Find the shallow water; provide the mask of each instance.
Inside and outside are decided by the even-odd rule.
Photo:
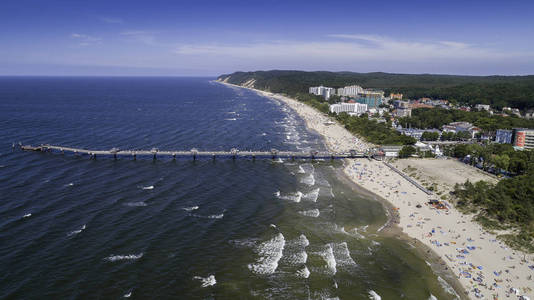
[[[10,143],[21,141],[30,144],[47,143],[101,149],[116,147],[127,149],[171,149],[228,150],[232,148],[262,150],[324,150],[320,137],[306,130],[302,120],[279,102],[262,97],[250,91],[213,83],[207,78],[0,78],[0,266],[0,298],[115,298],[128,295],[132,298],[173,298],[204,299],[208,298],[309,299],[369,299],[371,290],[384,299],[428,299],[432,293],[439,299],[451,298],[425,262],[405,242],[375,233],[388,220],[382,205],[364,194],[356,193],[338,179],[341,162],[285,160],[169,160],[99,158],[93,161],[84,156],[12,151]]]

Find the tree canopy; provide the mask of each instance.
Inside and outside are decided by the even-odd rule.
[[[446,75],[416,74],[397,74],[377,72],[373,73],[333,72],[327,72],[321,71],[315,72],[271,70],[273,71],[237,72],[220,76],[219,79],[228,78],[230,83],[241,84],[251,79],[255,79],[255,88],[266,90],[278,93],[285,93],[291,95],[298,93],[307,93],[309,87],[322,85],[337,88],[350,85],[359,85],[365,88],[385,90],[386,94],[393,93],[402,93],[405,98],[414,99],[425,97],[436,99],[446,99],[450,101],[471,104],[489,104],[493,107],[499,109],[506,106],[517,108],[522,110],[534,108],[534,76],[468,76]]]

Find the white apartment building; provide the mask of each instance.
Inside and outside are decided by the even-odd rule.
[[[350,114],[355,114],[359,115],[365,113],[367,110],[367,104],[355,103],[336,103],[338,104],[333,104],[329,106],[331,114],[332,113],[337,113],[346,112]]]
[[[480,111],[483,110],[489,111],[490,109],[490,105],[481,104],[477,104],[475,107],[476,109]]]
[[[364,89],[361,86],[355,85],[351,86],[349,86],[337,89],[337,95],[341,96],[354,97],[358,96],[358,94],[363,93]]]
[[[335,88],[326,87],[322,86],[317,86],[319,87],[310,87],[309,89],[309,93],[312,94],[322,96],[327,100],[333,95],[335,95],[336,91]]]

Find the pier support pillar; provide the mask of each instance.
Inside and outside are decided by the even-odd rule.
[[[157,158],[155,153],[153,156],[153,160],[156,160]]]
[[[175,159],[176,161],[176,155],[174,152],[172,156],[174,161]]]
[[[214,153],[212,156],[213,161],[214,159],[215,161],[216,156]]]
[[[196,161],[196,154],[193,155],[193,160]]]
[[[117,160],[117,155],[118,154],[114,153],[114,160]]]
[[[255,161],[256,160],[256,156],[254,155],[252,155],[252,160]]]
[[[133,156],[133,160],[136,160],[136,154],[134,152]]]

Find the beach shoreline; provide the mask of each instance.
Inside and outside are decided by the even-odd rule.
[[[341,174],[352,184],[371,193],[388,211],[388,223],[382,228],[385,234],[397,237],[416,247],[421,254],[428,254],[428,258],[433,262],[431,266],[436,275],[448,274],[445,279],[461,298],[477,299],[481,296],[487,299],[501,299],[507,297],[517,297],[521,295],[533,297],[533,285],[532,277],[526,276],[533,274],[534,264],[531,255],[510,249],[472,220],[470,216],[464,215],[451,206],[445,212],[429,206],[426,202],[437,197],[426,194],[381,162],[367,159],[346,159]],[[233,85],[226,82],[216,81],[231,86],[249,89],[263,96],[281,101],[287,105],[305,121],[307,127],[322,136],[328,149],[337,152],[346,152],[353,150],[364,151],[373,146],[357,138],[336,122],[332,124],[326,124],[331,118],[303,103],[285,96],[259,90],[246,86]]]

